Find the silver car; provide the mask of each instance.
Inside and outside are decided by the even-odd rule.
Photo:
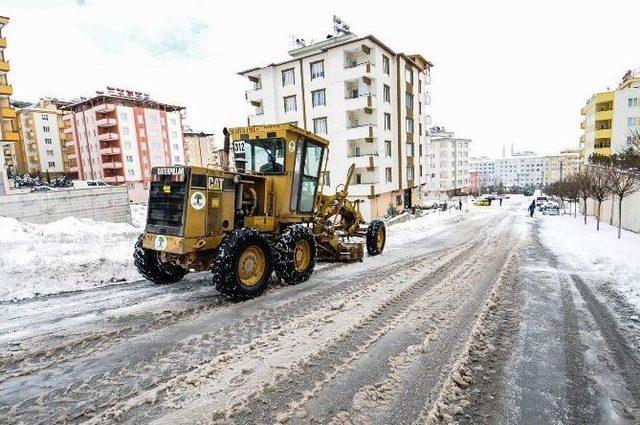
[[[553,202],[546,202],[542,207],[542,211],[543,215],[558,215],[560,214],[559,210],[559,206],[557,203]]]

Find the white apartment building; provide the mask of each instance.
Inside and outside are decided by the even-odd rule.
[[[254,109],[247,122],[252,125],[288,122],[327,138],[331,141],[327,174],[325,178],[325,193],[336,190],[337,186],[345,182],[346,174],[351,163],[355,163],[356,169],[349,190],[352,200],[361,200],[360,208],[366,218],[383,216],[390,203],[401,209],[418,202],[422,188],[426,183],[426,162],[424,152],[428,138],[426,129],[432,121],[426,110],[431,101],[428,91],[431,63],[421,56],[397,53],[373,36],[359,37],[353,34],[344,34],[292,50],[288,60],[263,67],[254,68],[238,73],[251,81],[252,87],[246,94],[246,99]]]
[[[426,150],[427,164],[427,183],[424,191],[430,196],[438,196],[448,191],[459,190],[467,190],[469,187],[469,151],[471,139],[454,138],[454,132],[449,132],[443,127],[432,127],[429,131],[429,139]]]
[[[26,173],[45,173],[51,175],[58,175],[65,174],[75,177],[77,172],[76,154],[69,134],[64,129],[64,113],[59,108],[55,101],[45,99],[35,104],[18,110],[18,126],[21,134],[22,146],[24,153],[26,169]]]
[[[96,92],[96,96],[76,102],[68,107],[73,113],[71,125],[78,155],[79,179],[101,179],[110,184],[126,184],[132,189],[146,188],[151,172],[151,167],[158,166],[186,164],[182,120],[183,107],[165,104],[150,99],[148,94],[109,87],[106,92]]]
[[[495,185],[495,171],[496,161],[485,156],[480,157],[474,157],[470,158],[469,163],[469,168],[470,172],[474,171],[478,172],[478,183],[480,187],[486,187]]]

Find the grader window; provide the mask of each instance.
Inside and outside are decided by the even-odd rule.
[[[304,213],[308,213],[313,211],[316,192],[318,184],[319,174],[324,150],[322,146],[308,140],[304,142],[299,141],[296,159],[296,171],[294,177],[294,185],[292,193],[291,208],[294,211],[296,206],[298,211]]]
[[[285,143],[283,138],[270,138],[268,139],[245,140],[245,157],[247,170],[267,174],[280,174],[284,172]]]

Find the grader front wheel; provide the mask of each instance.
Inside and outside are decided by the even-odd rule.
[[[234,231],[228,235],[218,249],[213,267],[213,280],[218,290],[225,296],[235,300],[252,298],[261,294],[267,287],[273,271],[273,255],[269,240],[255,229],[243,228]]]
[[[179,266],[167,264],[161,262],[157,251],[146,249],[142,246],[142,236],[140,236],[135,245],[134,250],[134,264],[140,274],[150,281],[157,284],[166,284],[178,282],[186,275],[187,271]]]
[[[315,265],[317,250],[317,245],[314,236],[309,228],[301,225],[294,225],[285,229],[282,233],[275,246],[275,268],[276,276],[288,284],[297,284],[308,280],[312,273]]]
[[[367,251],[370,256],[378,255],[382,253],[386,244],[386,228],[384,222],[380,220],[373,220],[369,225],[367,229],[366,236],[366,243]]]

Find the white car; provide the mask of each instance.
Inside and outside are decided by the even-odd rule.
[[[554,202],[546,202],[542,207],[542,213],[545,215],[558,215],[560,214],[559,209],[560,209],[558,204]]]
[[[72,183],[72,187],[75,189],[81,188],[98,187],[105,187],[109,186],[104,182],[100,180],[73,180]]]

